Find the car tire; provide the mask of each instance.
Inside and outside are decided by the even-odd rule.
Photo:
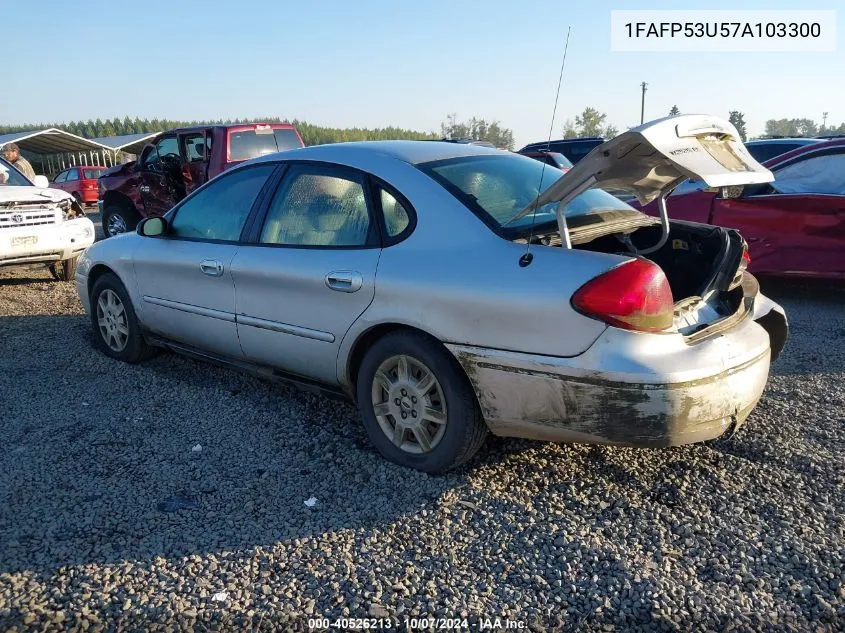
[[[101,222],[104,235],[107,238],[123,233],[133,231],[141,219],[137,212],[122,206],[111,205],[105,207],[102,214]]]
[[[70,259],[62,260],[49,266],[51,273],[56,280],[67,282],[74,281],[78,258],[76,257]]]
[[[356,393],[365,428],[372,443],[385,458],[398,464],[433,474],[440,474],[456,467],[471,459],[483,445],[488,431],[469,381],[456,359],[437,340],[422,333],[408,330],[398,330],[378,340],[365,354],[358,373]],[[427,388],[425,383],[431,382],[424,372],[429,372],[435,381]]]
[[[138,320],[128,294],[118,277],[112,273],[106,273],[96,280],[90,295],[90,315],[95,343],[100,350],[108,356],[129,363],[139,363],[152,357],[157,350],[144,340]]]

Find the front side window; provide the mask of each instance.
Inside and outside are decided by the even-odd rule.
[[[296,246],[326,246],[343,247],[366,246],[370,241],[371,226],[367,203],[362,181],[353,175],[328,169],[308,167],[295,167],[282,184],[271,203],[260,239],[260,243]]]
[[[58,174],[55,178],[53,182],[56,183],[60,183],[64,182],[67,176],[67,171],[63,171]]]
[[[771,185],[776,192],[787,194],[812,194],[845,195],[845,153],[840,153],[812,157],[786,166],[774,172],[775,180]]]
[[[478,214],[496,229],[520,230],[534,224],[550,223],[556,219],[556,202],[549,203],[522,217],[518,217],[519,213],[537,199],[539,195],[565,174],[561,170],[551,169],[539,161],[516,154],[461,157],[417,165],[420,169],[441,183],[470,209]],[[600,189],[591,189],[577,196],[566,205],[565,214],[569,220],[597,213],[611,211],[625,211],[635,214],[640,213],[614,196]]]
[[[238,241],[249,213],[262,188],[276,167],[273,163],[234,171],[217,179],[188,199],[177,209],[170,223],[169,235],[176,237],[223,241]]]
[[[168,156],[173,156],[177,158],[179,157],[179,151],[177,139],[175,136],[171,136],[163,138],[158,142],[156,147],[157,149],[158,158],[162,158]]]

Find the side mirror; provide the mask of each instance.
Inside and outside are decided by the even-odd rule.
[[[36,187],[43,188],[48,188],[50,184],[46,176],[42,175],[35,175],[33,182]]]
[[[142,220],[137,226],[137,233],[142,236],[149,237],[156,237],[164,235],[167,230],[167,221],[161,217],[151,217]]]

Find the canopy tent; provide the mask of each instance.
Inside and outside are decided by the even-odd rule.
[[[0,135],[0,148],[11,143],[17,144],[26,158],[32,163],[36,173],[45,175],[51,178],[60,171],[76,165],[99,165],[106,166],[115,164],[115,152],[108,146],[91,139],[87,139],[57,128],[16,132]]]
[[[146,144],[159,133],[140,133],[138,134],[132,134],[116,136],[94,138],[92,141],[108,147],[115,152],[119,151],[138,155]]]
[[[22,150],[34,154],[43,155],[63,153],[110,150],[111,148],[94,140],[84,138],[63,130],[55,128],[18,132],[0,135],[0,148],[9,143],[16,143]]]

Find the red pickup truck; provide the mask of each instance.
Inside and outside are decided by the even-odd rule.
[[[176,129],[161,133],[145,146],[137,160],[110,168],[100,176],[98,201],[104,234],[108,237],[132,230],[142,218],[162,215],[193,190],[233,165],[261,155],[302,147],[303,142],[295,126],[283,123],[208,125]]]

